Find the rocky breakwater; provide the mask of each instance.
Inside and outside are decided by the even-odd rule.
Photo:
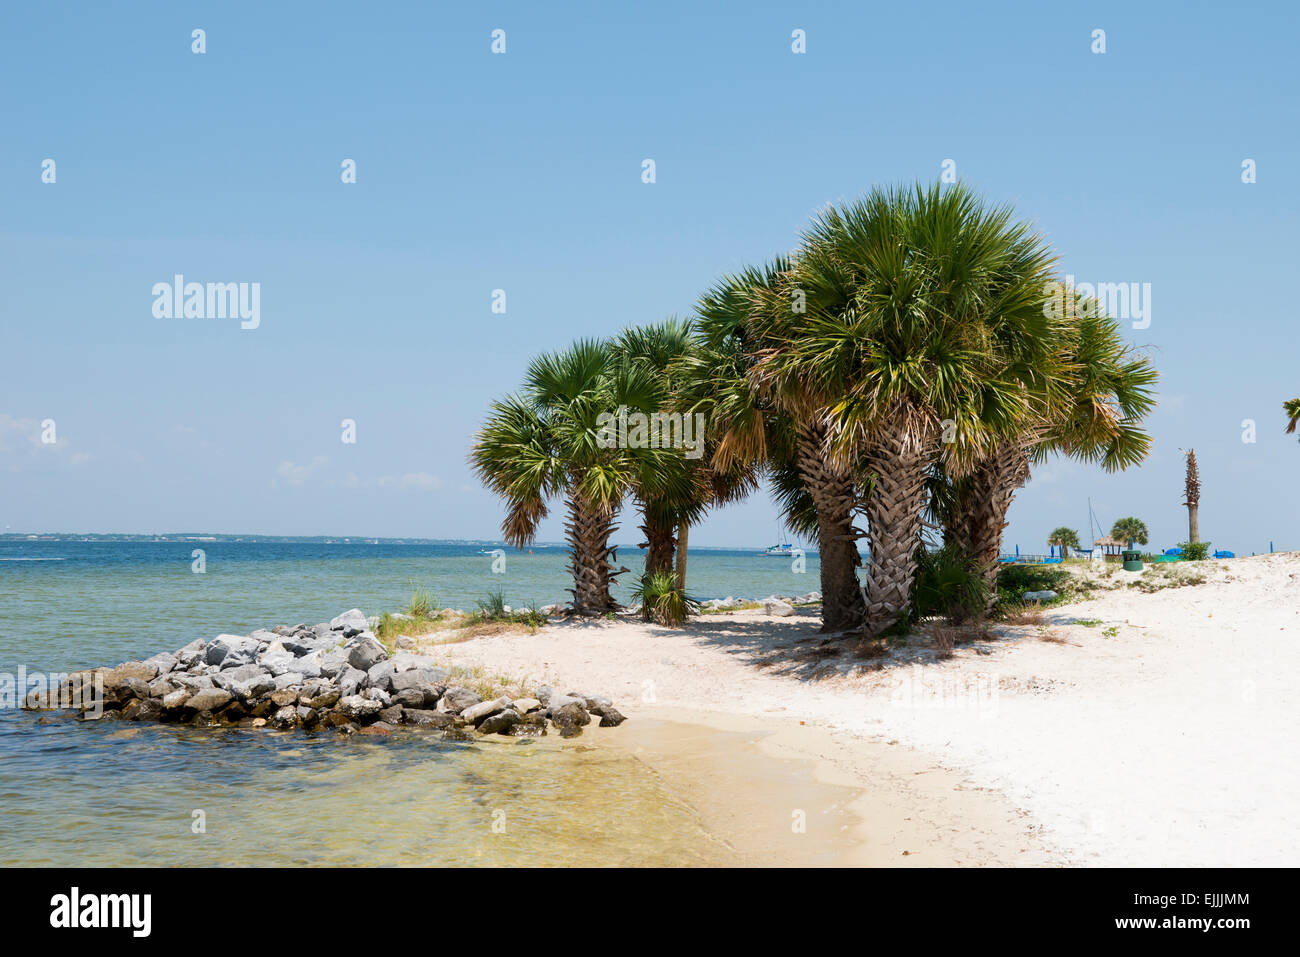
[[[84,720],[166,721],[208,727],[331,730],[343,733],[388,734],[401,729],[438,732],[447,739],[470,740],[474,733],[531,736],[547,734],[548,723],[563,737],[574,737],[595,720],[600,727],[615,727],[625,720],[607,697],[541,687],[525,697],[496,696],[488,700],[460,683],[458,672],[437,666],[432,658],[403,650],[390,657],[358,609],[352,609],[327,623],[258,630],[244,636],[222,634],[210,641],[199,639],[177,650],[108,668],[75,672],[47,692],[32,692],[22,702],[25,710],[75,709]]]

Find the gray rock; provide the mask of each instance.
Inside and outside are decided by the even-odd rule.
[[[330,637],[331,633],[331,629],[328,623],[323,623],[313,626],[312,631],[318,639],[325,639]]]
[[[553,689],[547,685],[543,685],[536,690],[534,695],[541,703],[543,707],[549,707],[550,699],[554,693]]]
[[[164,676],[155,679],[155,680],[149,684],[149,693],[150,697],[162,698],[176,689],[176,686],[171,680]]]
[[[362,697],[381,702],[382,706],[386,708],[391,706],[392,700],[390,695],[382,689],[372,687],[364,689],[361,693]]]
[[[332,688],[323,691],[318,695],[309,699],[305,702],[308,706],[314,709],[319,710],[331,707],[339,702],[341,696],[340,691],[336,688]]]
[[[387,653],[381,644],[374,638],[365,638],[360,641],[349,650],[347,661],[350,666],[362,671],[367,671],[376,664],[389,658]]]
[[[127,677],[118,684],[118,689],[119,693],[143,700],[149,698],[151,694],[149,684],[145,681],[139,678],[133,677]]]
[[[585,710],[587,706],[586,698],[576,695],[555,693],[553,692],[544,703],[545,707],[550,710],[559,709],[571,704],[576,704]],[[537,696],[541,700],[540,695]]]
[[[145,664],[153,665],[157,670],[157,676],[164,676],[176,668],[178,661],[176,656],[166,652],[162,652],[144,660]]]
[[[103,684],[106,691],[119,688],[129,679],[134,679],[149,682],[157,676],[157,669],[155,665],[142,662],[126,662],[116,667],[103,671]]]
[[[330,625],[331,630],[343,632],[346,638],[354,634],[359,634],[367,630],[369,626],[365,615],[358,609],[353,608],[345,612],[331,620]]]
[[[336,683],[341,693],[345,697],[356,693],[361,687],[367,676],[365,672],[348,666],[338,675]]]
[[[368,686],[386,691],[393,690],[394,665],[389,661],[385,660],[378,662],[368,669],[366,681]]]
[[[223,634],[218,636],[205,649],[204,660],[207,665],[226,666],[226,661],[231,660],[231,667],[251,662],[256,656],[261,647],[259,642],[255,639],[234,635]]]
[[[592,711],[594,705],[612,705],[612,699],[606,696],[588,694],[584,692],[578,692],[570,691],[568,694],[570,697],[580,701],[588,711]]]
[[[165,710],[174,710],[180,708],[189,700],[192,695],[190,691],[186,689],[179,689],[164,696],[162,700],[162,705]]]
[[[194,712],[214,711],[226,705],[232,700],[231,692],[217,688],[211,688],[199,691],[191,696],[185,703],[186,708]]]
[[[765,614],[769,616],[784,617],[792,616],[796,613],[794,607],[786,601],[778,599],[766,599],[763,603]]]
[[[338,710],[351,720],[359,720],[377,716],[384,706],[381,702],[357,695],[351,695],[340,699],[338,703]]]
[[[405,709],[424,709],[429,703],[425,693],[419,689],[408,689],[392,693],[391,700],[396,704],[401,704]]]
[[[295,727],[299,721],[299,715],[296,707],[292,706],[284,706],[274,712],[269,722],[272,727],[283,730]]]
[[[223,687],[229,687],[232,683],[243,682],[267,674],[267,669],[255,663],[238,666],[230,669],[223,669],[219,677],[228,683]]]
[[[480,734],[489,734],[493,733],[506,734],[516,725],[520,723],[521,717],[518,712],[510,707],[500,712],[487,717],[478,723],[477,729]]]
[[[292,687],[301,685],[305,679],[304,675],[294,672],[289,672],[275,676],[274,681],[276,690],[284,690]]]
[[[177,668],[187,669],[205,656],[206,641],[202,639],[196,639],[177,651],[175,655],[177,662]]]
[[[508,697],[502,696],[492,700],[473,705],[462,710],[461,715],[467,723],[477,724],[485,718],[511,708],[512,700]]]
[[[246,702],[279,689],[276,684],[276,679],[264,672],[260,672],[254,676],[245,680],[233,683],[228,689],[237,697]]]
[[[404,708],[403,716],[406,724],[424,728],[447,728],[455,726],[455,718],[448,714],[432,710],[422,709]]]
[[[346,667],[347,653],[343,648],[320,652],[319,663],[319,668],[322,676],[334,678]]]
[[[457,686],[453,686],[446,689],[438,704],[439,710],[451,713],[459,713],[466,709],[479,704],[482,700],[478,694],[468,689]]]

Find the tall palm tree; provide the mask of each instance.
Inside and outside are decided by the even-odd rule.
[[[1188,543],[1195,544],[1199,542],[1199,524],[1198,519],[1200,490],[1199,471],[1194,449],[1186,451],[1185,488],[1185,505],[1188,509],[1189,531]]]
[[[1028,481],[1032,464],[1040,464],[1053,454],[1063,454],[1085,463],[1100,464],[1107,473],[1141,464],[1150,451],[1151,439],[1141,424],[1154,405],[1153,389],[1158,375],[1148,360],[1124,341],[1118,322],[1107,316],[1095,300],[1075,303],[1062,317],[1064,323],[1053,328],[1058,340],[1050,375],[1040,377],[1033,387],[1035,414],[1022,423],[1021,432],[1010,439],[1000,439],[977,455],[968,480],[955,486],[954,537],[976,561],[988,583],[989,611],[996,602],[997,561],[1008,511],[1017,491]]]
[[[1147,527],[1144,522],[1135,517],[1126,517],[1117,520],[1113,525],[1110,534],[1112,538],[1132,544],[1147,545],[1149,541],[1149,535]]]
[[[1031,416],[1032,382],[1052,357],[1053,322],[1042,309],[1042,289],[1053,259],[1039,237],[1013,220],[1009,208],[990,208],[964,187],[918,187],[914,189],[877,189],[862,200],[821,214],[804,236],[804,246],[792,270],[791,282],[807,293],[811,334],[791,339],[774,323],[756,373],[760,379],[797,380],[815,394],[839,396],[829,407],[827,440],[838,459],[855,468],[870,535],[865,636],[874,637],[906,617],[910,604],[929,476],[941,452],[954,472],[967,467],[975,452],[989,447],[996,436],[1014,436]]]
[[[644,370],[611,362],[611,347],[604,341],[581,340],[563,352],[542,355],[530,362],[521,391],[492,404],[490,415],[471,449],[470,461],[478,476],[507,503],[503,531],[506,541],[518,548],[532,541],[553,497],[563,497],[566,510],[565,534],[570,548],[570,572],[574,578],[572,612],[584,615],[600,615],[617,607],[609,589],[623,569],[616,569],[609,541],[621,503],[635,481],[651,482],[668,471],[647,464],[667,457],[663,451],[602,447],[599,417],[622,406],[645,412],[654,411],[660,385]]]
[[[779,257],[762,268],[750,268],[722,280],[702,298],[699,308],[704,349],[739,359],[726,367],[730,377],[721,392],[725,402],[719,407],[725,435],[719,450],[723,463],[762,456],[772,474],[779,474],[778,501],[810,508],[808,524],[787,510],[787,525],[796,531],[815,531],[820,561],[823,631],[840,631],[858,626],[865,610],[856,570],[860,564],[854,520],[855,484],[851,467],[833,457],[827,438],[827,411],[831,396],[810,391],[797,377],[781,378],[754,375],[762,348],[775,322],[786,336],[807,334],[806,311],[798,311],[795,288],[788,281],[791,263]],[[798,491],[788,483],[797,477]]]

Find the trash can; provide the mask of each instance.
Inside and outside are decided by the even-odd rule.
[[[1122,568],[1127,571],[1142,571],[1144,566],[1141,560],[1141,552],[1134,550],[1124,550],[1122,553]]]

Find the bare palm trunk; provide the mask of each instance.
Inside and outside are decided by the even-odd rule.
[[[597,507],[578,492],[573,492],[567,502],[568,520],[565,524],[566,538],[570,547],[571,563],[569,568],[574,580],[574,587],[570,590],[573,596],[571,613],[587,616],[601,615],[618,607],[611,594],[611,585],[627,568],[615,570],[611,558],[615,553],[608,543],[615,526],[613,513]]]
[[[976,564],[987,589],[986,613],[991,611],[997,600],[998,560],[1003,532],[1008,523],[1006,517],[1017,490],[1024,486],[1031,474],[1027,446],[1019,443],[1000,443],[991,453],[979,462],[971,476],[968,492],[961,503],[960,537],[959,544]],[[1068,556],[1068,546],[1062,546],[1062,558]]]
[[[872,485],[866,499],[870,541],[870,555],[867,578],[866,614],[863,627],[864,638],[872,639],[899,622],[911,608],[911,593],[917,570],[916,552],[921,540],[922,518],[926,492],[925,479],[932,457],[929,441],[919,441],[900,428],[884,434],[869,450],[864,464]]]
[[[676,583],[678,589],[684,591],[686,587],[687,555],[689,532],[689,524],[684,520],[679,523],[678,529],[676,557]]]
[[[822,601],[822,632],[840,631],[856,627],[862,623],[865,607],[857,574],[860,559],[852,517],[855,491],[851,473],[848,469],[831,464],[826,452],[824,427],[806,422],[800,427],[798,437],[798,459],[800,476],[816,508]]]
[[[1189,525],[1189,534],[1188,543],[1194,544],[1199,542],[1199,524],[1198,519],[1200,488],[1198,464],[1194,450],[1190,450],[1186,453],[1185,504],[1188,509]]]
[[[645,575],[649,576],[673,571],[674,559],[677,543],[674,525],[665,524],[646,514],[641,529],[646,537]]]

